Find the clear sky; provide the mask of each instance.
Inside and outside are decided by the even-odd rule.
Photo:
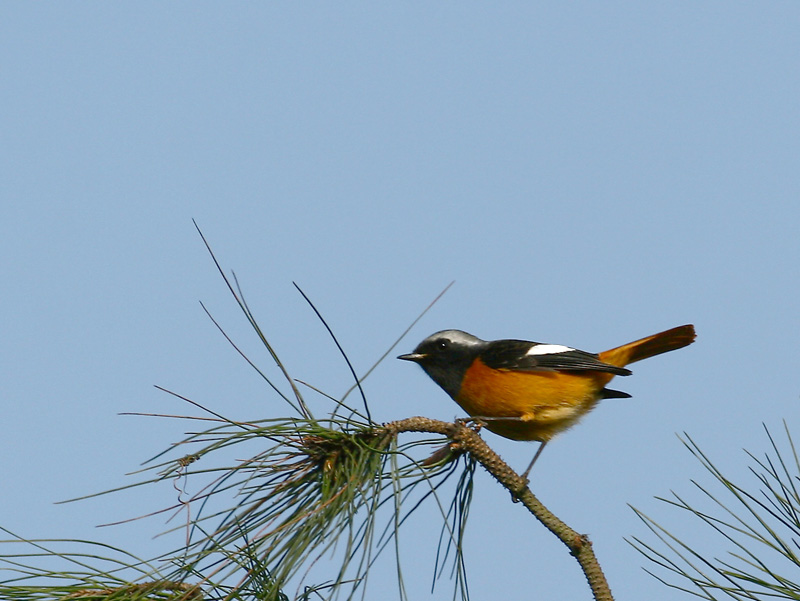
[[[0,250],[2,257],[0,395],[3,411],[0,524],[27,537],[97,538],[148,556],[166,543],[150,538],[165,527],[158,519],[112,529],[93,526],[143,513],[175,501],[169,486],[63,506],[52,502],[132,482],[125,474],[178,438],[187,426],[176,422],[116,415],[126,411],[194,413],[151,385],[163,385],[238,420],[286,415],[286,407],[233,352],[200,309],[201,299],[241,345],[268,371],[272,367],[225,290],[192,224],[195,217],[225,266],[235,270],[256,316],[292,374],[337,396],[350,386],[349,373],[324,330],[290,283],[297,280],[326,317],[359,372],[365,371],[449,281],[457,282],[396,350],[400,354],[437,329],[460,328],[486,339],[513,337],[568,345],[595,352],[683,323],[695,323],[699,341],[687,349],[634,365],[634,376],[613,383],[634,398],[610,400],[549,446],[533,472],[532,488],[554,512],[592,539],[617,599],[672,599],[676,596],[641,570],[644,560],[622,538],[648,534],[627,503],[690,536],[695,526],[654,499],[706,476],[675,436],[685,430],[732,475],[747,479],[743,449],[766,450],[762,421],[777,430],[785,417],[797,432],[800,374],[798,259],[800,255],[800,5],[796,2],[675,2],[531,3],[7,3],[0,19]],[[482,472],[466,541],[473,598],[590,598],[574,559]],[[419,414],[449,420],[461,412],[415,365],[389,359],[365,383],[375,419],[383,421]],[[436,537],[412,545],[417,563],[406,572],[414,598],[450,598],[447,582],[428,595]],[[485,435],[514,467],[524,468],[536,446]],[[421,516],[417,532],[436,529]]]

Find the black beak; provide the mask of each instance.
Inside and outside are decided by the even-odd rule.
[[[406,354],[398,356],[397,359],[415,362],[419,363],[425,359],[427,355],[420,353],[409,353],[411,354]]]

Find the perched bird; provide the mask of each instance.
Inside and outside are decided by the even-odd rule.
[[[614,376],[628,376],[632,372],[624,367],[634,362],[687,346],[695,340],[694,325],[684,325],[596,354],[581,351],[567,346],[516,340],[485,341],[460,330],[446,330],[435,333],[421,342],[411,354],[399,355],[399,359],[415,362],[472,417],[483,422],[490,431],[513,440],[538,441],[542,443],[524,474],[525,479],[547,443],[558,433],[573,425],[602,399],[631,397],[626,393],[605,388]]]

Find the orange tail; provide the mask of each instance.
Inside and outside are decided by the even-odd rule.
[[[692,343],[696,337],[693,325],[683,325],[600,353],[599,358],[604,362],[619,367],[623,367],[631,363],[657,355],[682,348]]]

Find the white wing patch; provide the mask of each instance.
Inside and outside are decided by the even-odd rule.
[[[525,355],[541,355],[562,353],[576,350],[575,349],[561,345],[545,344],[539,344],[531,347]]]

